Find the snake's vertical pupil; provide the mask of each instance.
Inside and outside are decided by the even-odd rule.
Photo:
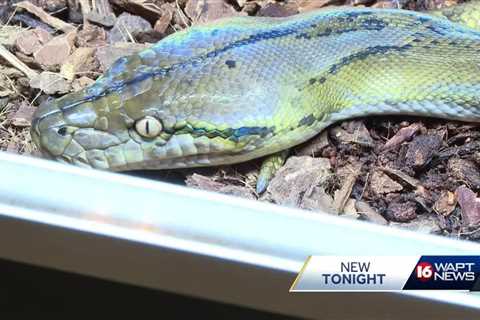
[[[163,129],[163,127],[161,121],[155,118],[150,116],[147,116],[137,121],[135,125],[135,129],[139,135],[140,135],[147,138],[153,138],[159,135]]]

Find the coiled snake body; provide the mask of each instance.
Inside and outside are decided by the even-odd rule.
[[[32,138],[42,150],[54,159],[79,165],[110,170],[155,169],[206,166],[235,163],[277,153],[308,140],[334,121],[361,116],[395,114],[421,115],[470,121],[480,121],[480,32],[475,30],[480,22],[479,2],[471,3],[434,13],[438,17],[404,10],[360,9],[326,10],[284,18],[241,17],[190,28],[167,37],[152,47],[135,55],[119,59],[94,85],[83,90],[42,104],[36,112],[32,126]]]

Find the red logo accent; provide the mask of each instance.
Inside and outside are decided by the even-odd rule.
[[[431,263],[427,262],[421,262],[417,264],[415,271],[416,276],[420,281],[425,282],[429,280],[433,277],[433,267]]]

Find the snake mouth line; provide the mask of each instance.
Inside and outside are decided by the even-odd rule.
[[[186,134],[172,136],[165,145],[158,146],[153,142],[146,142],[131,138],[109,146],[105,148],[85,148],[73,137],[69,144],[67,144],[63,153],[58,155],[54,155],[46,151],[48,158],[57,160],[63,163],[73,164],[78,166],[113,171],[138,170],[153,169],[151,170],[176,169],[194,167],[203,167],[215,165],[232,164],[250,160],[258,156],[262,149],[263,140],[256,136],[251,136],[247,143],[240,145],[234,144],[228,139],[222,139],[218,137],[211,138],[206,136],[196,137]]]

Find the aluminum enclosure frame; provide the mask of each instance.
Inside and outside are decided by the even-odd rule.
[[[400,319],[415,316],[433,316],[437,319],[471,319],[480,315],[480,294],[454,292],[348,293],[292,294],[287,291],[308,255],[410,255],[433,254],[480,254],[480,245],[476,243],[423,234],[356,221],[217,194],[135,177],[74,167],[39,159],[0,152],[0,257],[16,261],[137,285],[294,316],[319,319],[373,319],[377,318]]]

